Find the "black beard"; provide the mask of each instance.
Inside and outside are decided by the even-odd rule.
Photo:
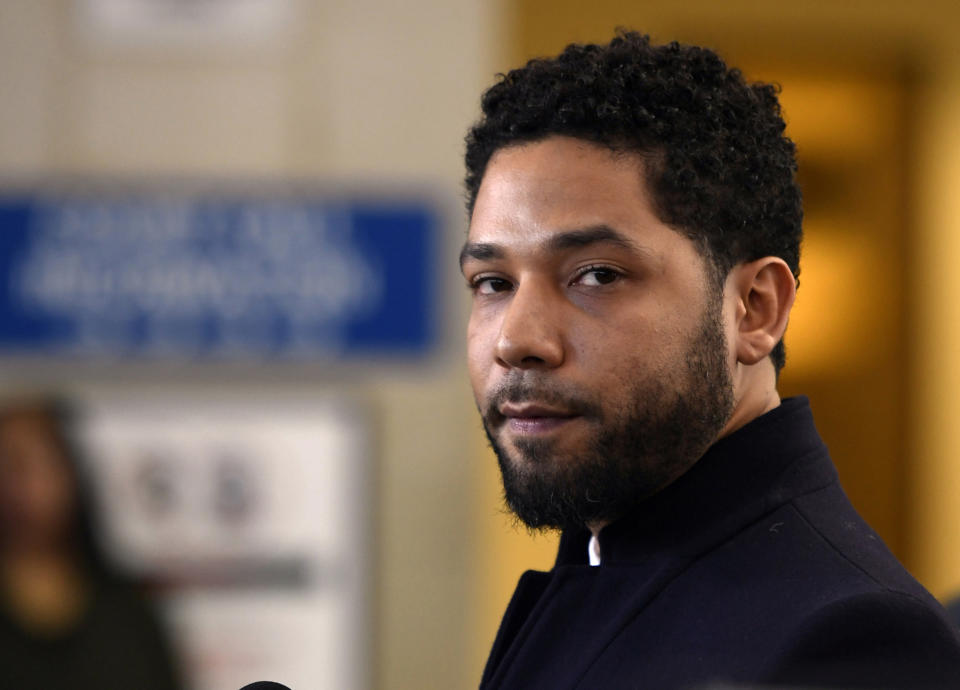
[[[726,363],[726,345],[719,314],[721,301],[715,297],[701,320],[699,331],[675,371],[635,383],[624,406],[605,413],[598,401],[584,400],[581,391],[561,391],[546,378],[516,378],[493,395],[483,416],[484,429],[500,464],[506,503],[519,520],[531,528],[575,529],[590,523],[609,522],[627,513],[645,498],[657,492],[688,470],[715,440],[734,410],[733,389]],[[575,456],[558,454],[551,439],[519,439],[514,444],[523,462],[512,459],[508,451],[497,442],[490,430],[494,421],[505,422],[497,409],[502,402],[532,400],[573,410],[600,429],[583,452]]]

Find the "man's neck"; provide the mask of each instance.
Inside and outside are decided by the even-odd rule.
[[[776,373],[770,358],[765,358],[762,362],[749,366],[738,364],[733,379],[735,404],[733,412],[718,435],[717,440],[726,436],[780,405],[780,397],[776,387]]]

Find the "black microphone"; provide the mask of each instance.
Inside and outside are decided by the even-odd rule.
[[[244,686],[239,690],[292,690],[283,684],[270,681],[258,681]]]

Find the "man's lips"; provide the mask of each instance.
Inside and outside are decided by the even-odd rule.
[[[579,417],[578,412],[537,403],[525,402],[527,403],[505,403],[499,406],[498,411],[512,432],[523,434],[540,434],[552,431]]]

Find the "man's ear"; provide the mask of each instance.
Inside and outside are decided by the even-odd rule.
[[[750,366],[766,358],[784,335],[796,292],[796,281],[788,265],[781,258],[769,256],[747,263],[737,265],[731,271],[726,285],[729,296],[736,300],[735,353],[739,362]]]

